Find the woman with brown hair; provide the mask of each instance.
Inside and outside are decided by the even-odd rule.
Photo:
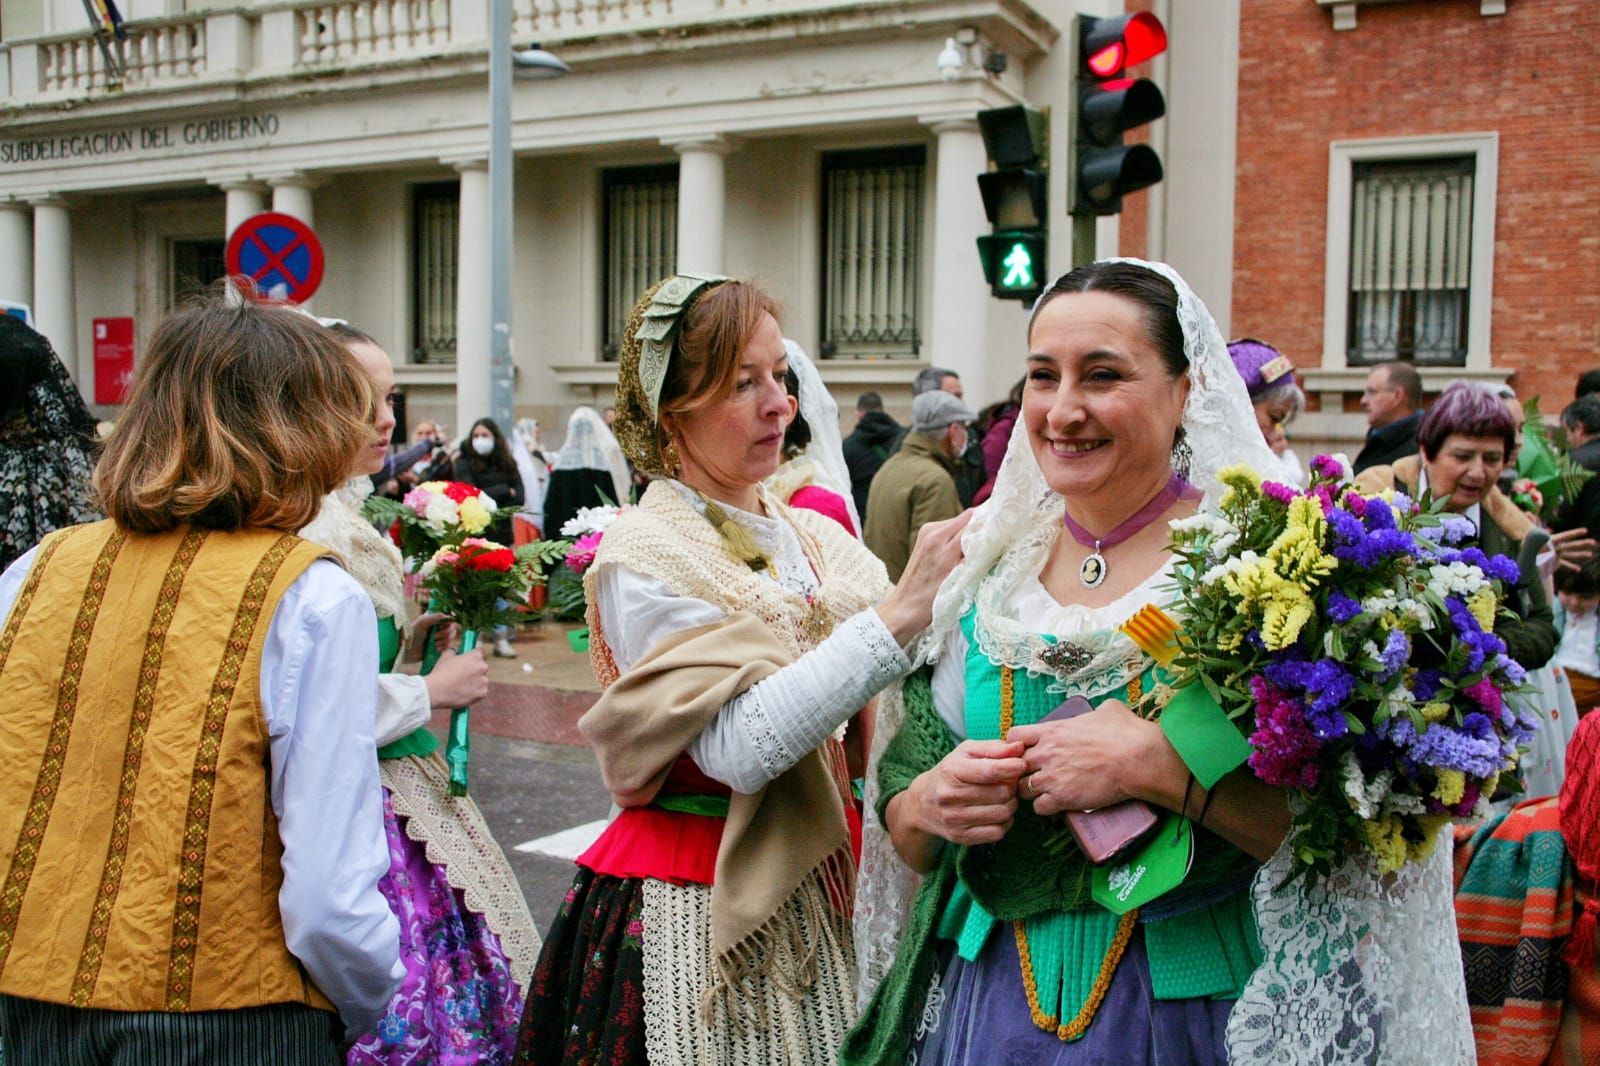
[[[960,519],[924,527],[901,586],[891,590],[881,563],[829,518],[782,505],[761,486],[779,465],[783,436],[796,408],[784,385],[788,361],[772,298],[751,283],[681,274],[649,290],[632,312],[619,367],[616,434],[634,467],[656,477],[639,503],[610,525],[586,576],[592,663],[606,691],[580,723],[621,813],[587,853],[546,940],[525,1009],[518,1059],[534,1064],[830,1064],[853,1017],[854,956],[849,931],[859,824],[849,793],[850,765],[837,733],[910,664],[901,648],[928,624],[933,590],[959,557]]]
[[[340,1044],[379,1017],[400,979],[396,922],[376,885],[387,866],[373,736],[376,642],[368,597],[322,548],[295,536],[370,443],[373,399],[368,379],[333,337],[305,315],[246,301],[230,307],[215,301],[185,306],[158,325],[124,413],[95,471],[95,489],[109,520],[56,531],[0,576],[0,685],[6,693],[6,729],[0,735],[0,866],[9,870],[0,915],[0,1039],[19,1062],[98,1062],[113,1054],[148,1062],[174,1046],[205,1063],[338,1063]]]

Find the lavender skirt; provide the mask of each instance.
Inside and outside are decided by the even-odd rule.
[[[1016,946],[1007,926],[998,926],[977,960],[970,963],[956,955],[952,944],[942,944],[937,990],[931,994],[913,1056],[907,1058],[922,1066],[1222,1066],[1227,1063],[1224,1034],[1233,1002],[1209,999],[1155,1000],[1141,931],[1134,932],[1104,1000],[1084,1037],[1068,1043],[1036,1027],[1030,1017]]]
[[[393,809],[388,788],[383,789],[384,819],[391,866],[378,885],[400,923],[400,956],[407,972],[383,1019],[349,1051],[348,1064],[492,1066],[511,1063],[523,1004],[504,951],[482,916],[467,909],[460,891],[449,884],[444,871],[427,860],[424,844],[411,839]]]

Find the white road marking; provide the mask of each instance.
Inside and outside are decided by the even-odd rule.
[[[601,819],[579,825],[516,845],[513,849],[518,852],[544,855],[569,861],[574,860],[592,845],[608,824],[607,820]]]

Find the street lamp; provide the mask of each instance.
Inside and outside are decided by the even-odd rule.
[[[514,69],[527,78],[548,79],[566,74],[569,68],[559,58],[537,46],[513,53],[510,42],[513,30],[511,0],[490,0],[489,90],[490,94],[489,203],[489,238],[490,414],[504,434],[511,432],[514,408],[514,370],[511,327],[512,225],[513,162],[511,148],[511,80]]]

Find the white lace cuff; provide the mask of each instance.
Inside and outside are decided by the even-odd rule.
[[[834,730],[856,713],[874,695],[908,670],[912,664],[874,610],[866,609],[839,626],[825,641],[790,665],[780,669],[725,705],[690,747],[688,752],[702,771],[740,793],[754,792],[789,769],[803,756],[821,745]]]

